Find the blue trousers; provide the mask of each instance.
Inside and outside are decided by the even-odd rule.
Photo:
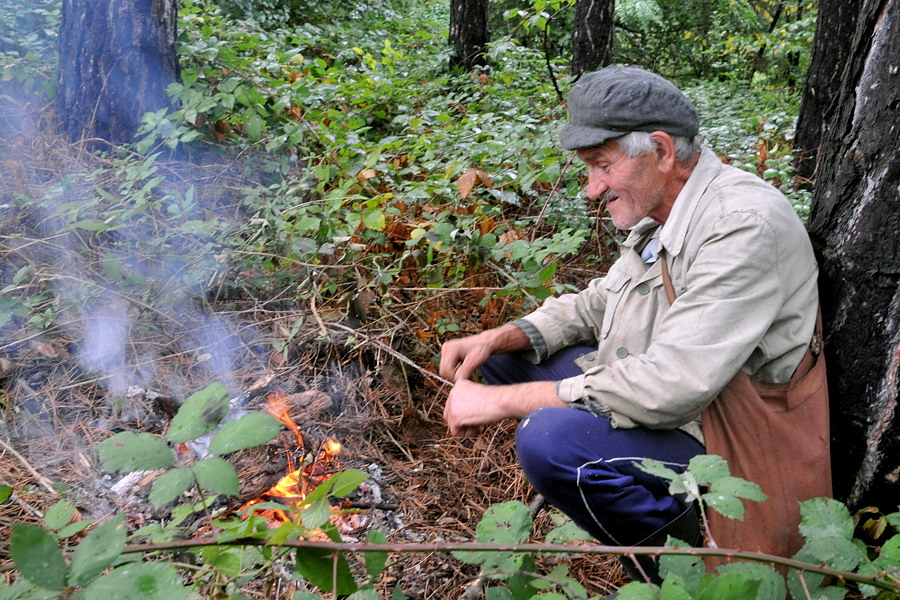
[[[528,480],[543,497],[602,543],[616,545],[638,545],[686,511],[686,506],[668,492],[668,482],[642,471],[635,465],[645,458],[655,459],[678,471],[683,471],[692,457],[704,453],[704,448],[695,438],[680,430],[614,429],[606,417],[571,408],[545,407],[524,416],[515,435],[518,459]],[[480,369],[482,377],[489,384],[507,384],[531,381],[554,381],[580,374],[582,370],[573,362],[577,357],[595,349],[590,347],[571,347],[558,352],[539,365],[533,365],[516,354],[493,355]]]

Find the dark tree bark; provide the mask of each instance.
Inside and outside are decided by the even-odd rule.
[[[95,141],[118,144],[132,141],[144,113],[170,106],[165,87],[180,78],[176,54],[177,0],[63,0],[59,41],[60,68],[56,107],[58,117],[70,141],[93,140],[92,147],[103,146]]]
[[[831,121],[837,106],[837,99],[843,73],[854,51],[851,44],[856,31],[857,20],[865,0],[820,0],[811,60],[803,93],[794,142],[796,175],[806,180],[814,181],[817,150],[823,135],[822,129]]]
[[[572,68],[573,75],[577,78],[583,74],[608,65],[611,61],[614,29],[614,12],[615,4],[614,0],[576,0],[574,31],[572,35],[572,49],[573,53]]]
[[[451,58],[450,67],[466,70],[470,70],[477,66],[483,66],[487,64],[487,46],[490,40],[488,16],[489,0],[451,0],[449,42],[455,49],[455,55]]]
[[[820,283],[832,404],[832,443],[836,497],[855,507],[872,504],[895,511],[900,493],[900,412],[897,405],[900,392],[900,186],[900,44],[900,0],[863,0],[845,4],[845,0],[830,0],[821,4],[819,9],[836,11],[821,16],[819,34],[830,38],[815,45],[813,64],[818,66],[806,91],[817,90],[817,114],[808,109],[801,117],[803,126],[818,133],[814,195],[809,228],[821,265]],[[845,48],[831,46],[842,38],[832,38],[831,19],[852,21],[854,27]],[[837,55],[844,61],[833,65],[837,77],[821,70]],[[833,22],[834,28],[847,26]]]

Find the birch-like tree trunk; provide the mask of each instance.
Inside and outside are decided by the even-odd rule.
[[[853,506],[876,504],[884,510],[896,510],[900,491],[900,409],[900,202],[900,0],[822,0],[807,94],[816,93],[816,98],[806,98],[797,130],[815,132],[803,139],[801,150],[814,159],[810,173],[815,185],[809,228],[821,267],[820,286],[825,327],[831,401],[835,494]]]
[[[577,0],[575,10],[575,20],[572,38],[572,73],[576,78],[587,72],[592,71],[610,64],[612,57],[614,26],[614,14],[615,4],[614,0]]]

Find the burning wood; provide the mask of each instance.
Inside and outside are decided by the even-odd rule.
[[[307,454],[305,440],[299,427],[291,416],[291,409],[288,397],[282,389],[275,389],[268,395],[265,411],[282,423],[294,434],[298,447],[298,453],[288,453],[288,473],[270,488],[255,498],[245,503],[239,511],[244,511],[268,499],[275,499],[284,504],[291,506],[299,505],[313,489],[328,479],[340,469],[338,457],[341,451],[341,443],[331,438],[327,438],[313,456]],[[283,510],[264,510],[259,513],[268,518],[283,521],[290,520]],[[300,455],[302,464],[298,467],[292,457],[296,454]]]

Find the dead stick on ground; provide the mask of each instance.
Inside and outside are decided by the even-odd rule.
[[[401,361],[411,366],[424,375],[441,383],[453,386],[452,382],[434,373],[423,368],[410,359],[395,350],[388,345],[366,334],[359,330],[337,323],[328,323],[329,327],[336,328],[362,338],[364,344],[372,344]],[[358,343],[357,347],[363,345]]]
[[[311,311],[317,323],[324,338],[328,340],[328,331],[317,310],[316,303],[316,297],[314,292],[311,297],[310,304]]]
[[[2,446],[4,450],[10,453],[19,460],[22,465],[34,476],[37,481],[53,495],[58,495],[57,491],[49,480],[36,471],[26,459],[15,450],[6,442],[0,439],[0,446]]]

